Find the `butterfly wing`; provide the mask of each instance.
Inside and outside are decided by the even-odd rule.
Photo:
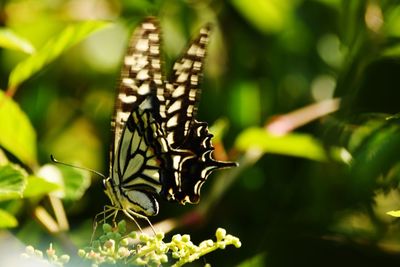
[[[168,168],[162,169],[163,174],[162,177],[175,177],[172,179],[162,179],[162,189],[161,193],[166,199],[176,201],[182,204],[189,203],[195,204],[199,202],[200,198],[200,191],[202,186],[212,171],[222,168],[228,168],[237,166],[237,163],[231,162],[217,161],[212,157],[212,153],[214,150],[211,140],[213,136],[209,131],[206,122],[198,122],[197,120],[193,120],[191,127],[185,140],[181,145],[182,149],[176,149],[169,151],[173,158],[179,158],[178,172],[172,168]],[[172,171],[173,170],[173,173],[167,173]]]
[[[123,210],[130,210],[147,215],[154,215],[158,213],[158,204],[153,195],[161,190],[159,169],[162,163],[161,154],[168,150],[164,135],[157,120],[160,120],[159,114],[160,101],[157,97],[157,93],[163,95],[164,90],[160,58],[160,32],[157,20],[150,16],[138,26],[131,37],[130,44],[124,60],[118,91],[115,103],[115,110],[112,122],[112,139],[110,153],[111,162],[110,167],[112,191],[108,193],[114,202]]]
[[[172,148],[179,148],[183,143],[188,135],[197,110],[197,105],[200,94],[199,84],[201,79],[206,51],[210,33],[210,25],[207,25],[200,30],[199,35],[191,42],[183,55],[177,60],[173,66],[173,71],[171,77],[166,85],[166,107],[163,126],[166,130],[168,142]]]
[[[154,193],[158,193],[166,198],[183,204],[186,202],[197,203],[199,199],[201,186],[213,170],[220,168],[235,166],[235,163],[215,161],[211,154],[214,149],[211,143],[212,136],[209,132],[205,122],[199,122],[195,120],[198,99],[200,94],[199,83],[202,73],[204,58],[210,30],[209,26],[202,28],[199,35],[192,41],[184,54],[174,65],[171,80],[165,84],[162,76],[160,54],[160,32],[158,23],[155,18],[150,17],[141,23],[134,33],[124,62],[116,103],[116,110],[112,121],[113,139],[111,150],[111,181],[113,185],[112,200],[118,201],[121,209],[129,209],[149,215],[155,215],[158,211],[158,204],[154,197]]]
[[[160,53],[160,33],[158,21],[153,17],[148,17],[135,30],[131,38],[129,47],[124,60],[115,105],[114,113],[112,121],[112,135],[113,139],[111,143],[110,156],[111,160],[110,169],[111,170],[121,137],[126,122],[131,112],[137,108],[148,95],[156,95],[158,90],[164,90],[161,68]],[[154,113],[154,117],[159,116]]]
[[[165,160],[167,167],[161,171],[165,173],[162,183],[163,187],[161,193],[166,199],[177,201],[183,204],[187,202],[192,203],[197,203],[200,198],[200,189],[203,184],[212,171],[221,168],[235,167],[237,163],[217,161],[211,157],[214,149],[211,142],[212,135],[208,130],[207,122],[199,122],[195,119],[200,93],[200,89],[199,85],[203,71],[204,61],[210,33],[210,25],[207,25],[201,29],[197,37],[192,40],[182,56],[174,63],[172,76],[166,86],[165,94],[166,102],[166,107],[165,114],[161,113],[164,119],[162,124],[167,136],[167,140],[171,149],[169,153],[171,156],[172,160]],[[176,162],[172,168],[169,162]]]
[[[120,196],[118,200],[123,209],[131,209],[136,212],[144,213],[146,215],[156,215],[158,212],[158,204],[154,196],[161,191],[160,174],[163,153],[168,150],[167,144],[160,126],[153,116],[154,109],[157,109],[158,102],[153,96],[149,96],[130,114],[123,130],[113,166],[112,179],[115,188]]]

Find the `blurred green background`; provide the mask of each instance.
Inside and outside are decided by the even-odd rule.
[[[217,148],[216,157],[239,161],[241,167],[213,174],[203,187],[202,200],[198,207],[161,201],[161,213],[150,220],[155,223],[171,218],[183,218],[173,232],[190,233],[195,242],[209,238],[218,226],[241,238],[243,246],[239,249],[228,248],[209,255],[192,266],[203,266],[205,261],[217,266],[392,266],[400,263],[400,222],[386,212],[400,208],[399,182],[400,178],[400,121],[397,114],[400,110],[400,0],[256,0],[252,1],[170,0],[1,0],[0,5],[0,87],[8,96],[0,109],[0,162],[12,162],[23,167],[30,176],[21,183],[35,184],[23,198],[0,196],[0,208],[19,222],[1,226],[25,244],[46,247],[49,241],[67,251],[73,247],[81,247],[90,242],[93,218],[109,202],[103,192],[101,177],[81,175],[75,181],[65,168],[62,189],[56,195],[50,183],[40,189],[32,177],[45,177],[43,165],[50,163],[49,155],[53,154],[60,160],[108,173],[109,130],[115,92],[122,59],[131,32],[142,19],[150,15],[159,17],[162,27],[164,65],[166,74],[187,43],[203,24],[210,22],[214,25],[206,63],[198,118],[211,124]],[[52,210],[46,194],[50,192],[63,201],[70,227],[65,233],[50,234],[34,211],[39,206]],[[10,183],[4,171],[0,170],[0,182]],[[71,25],[81,25],[67,34],[64,30]],[[35,59],[21,67],[21,63],[38,54]],[[20,107],[4,108],[9,102]]]

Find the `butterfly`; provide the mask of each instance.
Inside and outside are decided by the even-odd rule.
[[[202,74],[205,55],[210,33],[210,25],[203,27],[196,38],[192,40],[182,56],[174,63],[171,77],[167,80],[163,73],[160,52],[161,37],[159,22],[155,17],[148,17],[137,27],[132,36],[124,59],[116,98],[113,118],[111,123],[112,137],[110,152],[110,176],[103,181],[105,192],[111,201],[110,209],[114,211],[114,217],[119,210],[135,221],[134,217],[145,218],[155,215],[159,212],[159,205],[156,197],[160,196],[165,199],[183,204],[188,203],[198,203],[200,196],[200,190],[210,173],[217,169],[237,166],[234,162],[217,161],[212,156],[214,148],[211,141],[213,135],[209,132],[207,123],[196,120],[197,106],[200,92],[199,85]]]

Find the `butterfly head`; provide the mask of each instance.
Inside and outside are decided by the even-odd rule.
[[[107,195],[110,200],[112,205],[115,205],[117,202],[115,198],[115,194],[113,192],[113,186],[112,181],[109,176],[108,178],[104,179],[103,180],[103,188],[106,195]]]

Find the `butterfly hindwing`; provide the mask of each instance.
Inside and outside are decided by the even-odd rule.
[[[207,123],[194,120],[185,140],[181,145],[181,149],[175,149],[170,152],[175,157],[180,156],[180,162],[178,171],[175,171],[175,175],[171,174],[165,175],[167,177],[174,177],[174,179],[171,178],[162,182],[162,189],[161,193],[166,199],[176,201],[183,204],[188,202],[194,204],[199,202],[200,198],[200,191],[202,186],[212,171],[222,168],[227,168],[237,166],[236,162],[224,162],[213,159],[212,154],[214,150],[211,140],[213,136],[209,131]],[[167,168],[161,171],[163,172],[167,172],[174,168]]]
[[[224,168],[236,166],[236,163],[215,161],[212,157],[212,153],[214,149],[211,142],[212,135],[209,133],[207,123],[195,120],[200,93],[200,82],[202,77],[204,61],[210,33],[210,24],[200,29],[200,33],[193,39],[181,57],[177,60],[173,66],[172,76],[166,84],[166,111],[164,117],[163,127],[166,133],[168,143],[171,148],[170,154],[172,158],[172,162],[179,162],[179,164],[175,164],[174,168],[169,166],[162,172],[169,173],[163,176],[167,177],[162,181],[163,189],[161,194],[168,199],[176,201],[183,204],[187,202],[192,203],[197,203],[200,198],[200,191],[201,187],[211,172],[219,168]],[[169,161],[165,160],[167,166]]]
[[[145,213],[147,215],[154,215],[158,213],[158,204],[154,197],[161,189],[160,176],[160,171],[162,167],[162,154],[168,150],[164,135],[159,125],[153,115],[156,103],[159,102],[152,96],[147,96],[136,109],[131,112],[127,120],[126,125],[123,130],[113,166],[113,171],[112,176],[114,184],[120,191],[121,195],[131,203],[130,207],[136,211]]]

